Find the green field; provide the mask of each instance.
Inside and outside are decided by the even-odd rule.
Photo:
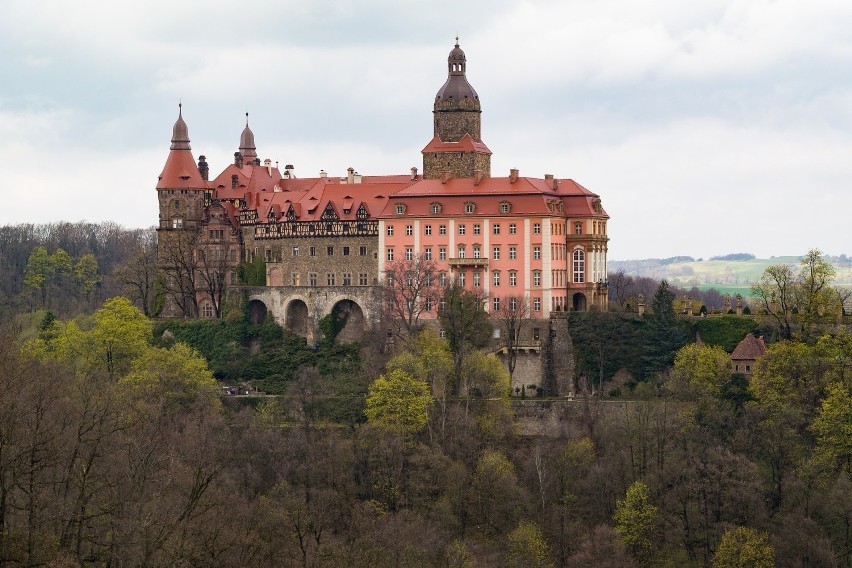
[[[705,261],[679,262],[663,265],[659,260],[625,261],[610,262],[610,270],[617,270],[622,268],[629,274],[637,276],[645,276],[657,279],[666,279],[671,283],[683,288],[697,287],[702,290],[714,288],[723,293],[749,295],[749,286],[758,280],[768,266],[779,264],[788,264],[798,267],[801,258],[794,256],[785,256],[766,259],[756,259],[736,261],[711,260]],[[844,286],[852,286],[852,263],[847,260],[842,263],[834,263],[836,274],[834,284]]]

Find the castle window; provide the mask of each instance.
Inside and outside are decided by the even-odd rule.
[[[585,282],[585,254],[583,250],[578,249],[573,252],[573,283],[581,283]]]
[[[394,229],[393,225],[388,225],[386,229],[387,236],[393,236],[394,234]]]
[[[506,214],[504,213],[509,213],[510,209],[510,204],[507,202],[501,202],[500,205],[500,212]]]
[[[541,258],[541,247],[539,246],[534,246],[533,249],[533,259],[536,260],[540,260]]]
[[[212,240],[220,240],[222,239],[224,235],[224,231],[221,229],[218,229],[214,230],[210,230],[209,233],[209,238]]]
[[[291,285],[294,286],[299,286],[300,284],[300,277],[299,273],[291,273]]]
[[[328,246],[327,249],[327,256],[333,256],[334,254],[334,247],[332,246]]]
[[[400,215],[405,213],[405,205],[403,204],[397,204],[396,207],[396,214]]]
[[[465,202],[465,213],[468,214],[473,214],[475,210],[475,204],[471,202],[467,202],[466,204]]]
[[[473,286],[476,287],[480,287],[481,285],[481,273],[479,272],[474,272],[473,275]]]
[[[493,271],[492,274],[492,285],[496,287],[500,285],[500,271]]]
[[[433,302],[431,298],[426,298],[424,302],[424,310],[430,313],[433,309]]]
[[[351,277],[351,273],[343,273],[342,278],[342,285],[345,286],[351,286],[351,282],[352,278]]]
[[[394,249],[392,248],[388,248],[386,252],[386,255],[387,261],[393,261],[394,259]]]
[[[499,235],[500,233],[500,224],[494,224],[492,227],[492,231],[494,235]]]
[[[541,311],[541,299],[539,298],[534,298],[533,301],[533,311],[537,311],[535,312]],[[534,339],[538,341],[538,327],[533,330]]]
[[[439,275],[439,282],[442,287],[447,285],[447,276],[446,272],[441,272]]]
[[[533,228],[533,233],[536,234],[541,234],[541,224],[539,223],[534,223]]]
[[[500,260],[500,248],[499,246],[495,246],[492,250],[492,256],[493,260]]]
[[[314,287],[317,286],[317,274],[315,273],[310,273],[309,276],[309,285]]]
[[[201,307],[201,313],[202,317],[209,318],[214,317],[214,312],[212,304],[209,302],[204,302]]]
[[[367,273],[359,273],[359,285],[362,286],[366,286],[368,282],[368,277]]]
[[[406,248],[405,251],[405,257],[406,261],[412,261],[413,259],[413,249],[411,248]]]
[[[349,256],[350,254],[350,247],[348,246],[344,246],[343,249],[343,256]]]
[[[465,258],[465,253],[466,255],[465,249],[465,245],[459,245],[458,250],[458,258],[463,259]]]
[[[294,257],[299,255],[299,247],[297,246],[293,246],[292,249],[292,256],[294,256]]]
[[[466,282],[466,275],[464,271],[461,271],[458,276],[458,284],[459,286],[464,287]]]
[[[465,224],[459,224],[458,227],[458,234],[461,235],[465,235],[466,229],[466,228]]]
[[[426,236],[430,236],[432,233],[432,227],[430,224],[426,224],[424,228],[424,233]]]
[[[509,226],[509,233],[512,234],[516,234],[517,232],[517,225],[514,223],[510,223]]]
[[[413,226],[411,225],[406,225],[406,230],[405,228],[406,236],[412,236],[413,234]]]
[[[517,258],[517,250],[515,246],[510,246],[509,249],[509,259],[512,260],[516,260]]]
[[[179,217],[172,219],[172,228],[175,229],[179,229],[183,228],[183,219]]]
[[[327,285],[330,286],[334,286],[335,284],[335,273],[327,273]]]
[[[500,298],[498,297],[494,297],[493,300],[493,311],[498,312],[500,309]],[[499,339],[500,335],[500,329],[498,328],[494,328],[494,337]]]
[[[575,224],[575,234],[577,235],[581,235],[582,233],[582,223],[578,222],[576,223]]]
[[[364,245],[360,245],[359,248],[359,256],[366,256],[367,254],[367,247]]]
[[[534,271],[533,274],[533,285],[537,287],[541,285],[541,272],[539,271]]]
[[[516,297],[511,297],[509,301],[509,307],[510,311],[515,312],[518,308],[518,301]],[[513,335],[514,337],[514,332]]]
[[[447,229],[446,225],[440,225],[439,228],[439,234],[442,235],[446,235],[447,233]]]
[[[433,248],[429,247],[424,249],[424,259],[428,261],[432,261],[432,249]]]
[[[431,206],[431,210],[432,214],[440,214],[441,210],[441,205],[438,203],[432,203]]]
[[[476,235],[480,235],[481,231],[481,225],[479,224],[474,224],[473,227],[473,234]]]
[[[268,262],[272,261],[272,250],[268,248],[266,249],[265,250],[265,260]]]
[[[473,245],[473,259],[477,259],[481,258],[481,249],[480,245],[476,244],[477,245]]]
[[[314,246],[310,246],[309,249],[309,255],[312,257],[316,256],[316,247]]]
[[[515,271],[510,271],[509,274],[509,285],[513,287],[518,285],[517,284],[517,272]]]

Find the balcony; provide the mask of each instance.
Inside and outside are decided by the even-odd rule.
[[[454,267],[479,267],[488,268],[488,258],[450,258],[448,260],[449,266]]]

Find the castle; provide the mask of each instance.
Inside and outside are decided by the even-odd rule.
[[[173,317],[223,317],[229,291],[239,288],[249,294],[251,309],[262,318],[268,312],[289,329],[304,335],[314,335],[319,318],[341,307],[365,327],[378,316],[375,299],[392,268],[401,262],[430,261],[443,286],[450,281],[483,294],[486,309],[493,312],[522,298],[527,318],[546,319],[554,312],[607,307],[607,215],[598,196],[570,179],[522,177],[515,168],[505,177],[491,176],[491,151],[481,139],[481,102],[467,78],[466,55],[457,42],[448,56],[448,79],[435,95],[433,113],[434,136],[422,150],[422,174],[415,168],[403,175],[368,176],[350,169],[343,178],[321,172],[314,178],[297,178],[289,164],[282,171],[268,159],[260,160],[247,119],[233,163],[211,180],[205,156],[194,159],[182,108],[173,130],[170,152],[156,187],[159,201],[158,268],[164,276],[166,296],[163,315]],[[438,307],[430,302],[423,307],[422,319],[436,319]],[[251,263],[266,269],[250,283],[245,267]]]

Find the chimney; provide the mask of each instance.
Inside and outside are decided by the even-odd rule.
[[[545,181],[550,182],[549,184],[555,192],[558,188],[559,181],[555,178],[553,174],[545,174],[544,177]]]
[[[241,168],[243,167],[243,155],[238,151],[234,153],[234,163],[236,167]]]
[[[477,186],[479,185],[483,177],[483,171],[480,169],[475,169],[474,172],[473,181],[474,179],[474,185]]]
[[[200,172],[201,176],[204,181],[208,181],[209,171],[209,167],[206,161],[206,156],[203,155],[199,156],[198,168]]]
[[[347,175],[347,183],[352,184],[354,183],[354,175],[355,171],[353,167],[349,167],[347,170],[348,174]]]
[[[442,184],[446,184],[451,178],[451,175],[449,171],[446,171],[442,172],[441,180]]]
[[[238,184],[238,175],[235,174],[231,176],[231,188],[237,188]]]
[[[519,174],[519,170],[516,168],[512,168],[511,170],[510,168],[509,182],[513,184],[518,180]]]
[[[417,176],[418,168],[416,167],[412,167],[411,170],[411,179],[412,181],[417,180]]]
[[[271,177],[272,173],[272,163],[271,159],[266,158],[263,163],[267,170],[269,176]]]
[[[353,183],[358,184],[362,183],[362,177],[358,172],[354,172],[353,177]]]
[[[319,175],[320,178],[327,178],[328,175],[326,171],[324,170],[320,170]]]

